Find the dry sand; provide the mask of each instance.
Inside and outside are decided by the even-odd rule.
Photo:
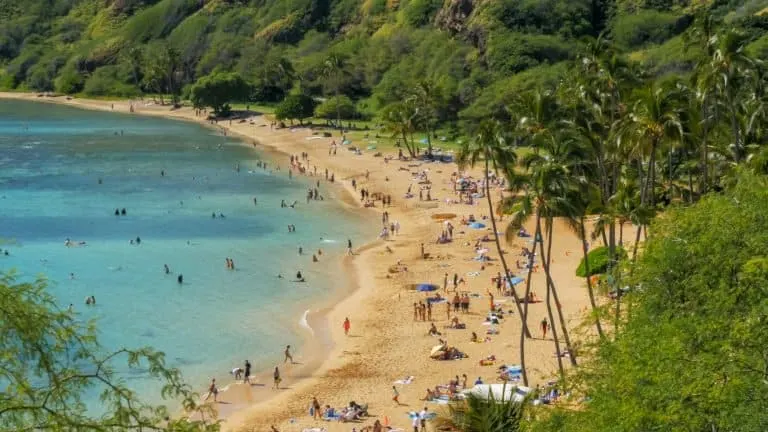
[[[359,155],[340,147],[336,156],[327,155],[332,138],[306,140],[313,133],[305,128],[272,130],[265,116],[253,116],[253,124],[222,121],[217,126],[241,136],[248,144],[258,143],[282,153],[281,166],[288,163],[288,154],[310,153],[310,165],[316,165],[320,176],[326,168],[335,173],[336,181],[359,199],[359,194],[352,190],[351,179],[355,178],[359,188],[392,195],[393,207],[385,209],[401,226],[401,233],[388,241],[378,240],[356,250],[356,256],[345,258],[345,267],[359,288],[337,304],[326,314],[333,346],[316,345],[316,349],[305,349],[297,360],[304,365],[282,367],[282,356],[274,358],[286,377],[281,390],[271,390],[270,372],[258,376],[259,385],[251,387],[232,382],[221,395],[218,407],[224,418],[223,430],[266,432],[273,423],[282,432],[322,426],[331,432],[356,430],[386,418],[391,426],[406,429],[411,425],[406,413],[428,407],[432,412],[441,406],[420,401],[428,389],[466,373],[470,386],[479,376],[487,383],[496,382],[496,366],[479,366],[479,359],[495,354],[499,364],[518,364],[520,322],[517,314],[508,315],[488,343],[470,343],[470,335],[473,330],[483,339],[488,328],[482,324],[488,310],[487,291],[497,292],[491,280],[502,269],[493,243],[485,243],[493,260],[482,269],[480,262],[474,261],[474,242],[492,229],[475,230],[459,224],[460,217],[473,214],[478,218],[489,214],[485,198],[474,205],[445,203],[456,197],[449,177],[459,169],[453,164],[385,161],[369,150]],[[470,357],[452,361],[435,361],[428,357],[438,338],[427,335],[431,323],[413,320],[413,304],[428,295],[406,289],[410,283],[429,282],[442,287],[444,274],[457,274],[467,282],[458,289],[482,295],[472,300],[471,313],[458,315],[467,326],[464,330],[447,329],[446,304],[435,305],[432,318],[445,339]],[[589,304],[584,281],[573,273],[581,257],[581,241],[562,223],[555,224],[552,257],[552,273],[569,326],[575,335]],[[557,366],[551,334],[542,340],[539,324],[547,314],[544,303],[530,304],[528,322],[534,337],[526,343],[526,357],[531,385],[542,384],[556,375]],[[309,418],[308,409],[313,396],[322,404],[340,408],[352,401],[369,404],[372,417],[361,423],[329,423]],[[40,98],[30,94],[0,93],[0,97],[54,102],[91,109],[128,112],[130,103],[58,98]],[[133,102],[136,113],[207,123],[190,108],[177,109]],[[432,183],[431,203],[403,197],[411,183],[416,193],[419,187],[410,173],[427,169]],[[456,213],[453,243],[435,244],[444,226],[430,217],[436,213]],[[505,246],[507,261],[513,270],[522,246],[531,246],[529,239],[520,238]],[[392,382],[408,376],[416,377],[410,385],[398,385],[402,406],[392,402]],[[544,299],[545,291],[543,271],[533,273],[532,290]],[[381,226],[381,201],[374,209],[361,209],[374,225]],[[399,260],[407,267],[407,272],[391,273],[387,270]],[[350,336],[345,336],[341,324],[346,316],[352,321]],[[512,298],[501,298],[504,310],[515,310]],[[420,258],[422,242],[431,259]],[[501,192],[494,189],[492,196],[497,199]],[[517,286],[521,296],[524,285]]]

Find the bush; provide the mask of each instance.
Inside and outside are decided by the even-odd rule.
[[[489,41],[488,58],[489,68],[494,72],[506,75],[523,71],[541,64],[551,64],[571,58],[576,51],[574,45],[556,36],[540,35],[531,35],[512,33],[499,33]]]
[[[219,72],[204,77],[198,80],[189,90],[190,99],[196,107],[202,107],[207,106],[211,107],[215,115],[224,115],[229,113],[229,107],[227,103],[236,100],[247,100],[250,93],[250,86],[238,73],[223,73]]]
[[[115,66],[107,66],[98,69],[87,79],[83,88],[83,92],[89,96],[107,96],[132,97],[139,94],[139,90],[134,86],[126,83],[119,76],[119,69]]]
[[[291,122],[295,119],[302,123],[304,119],[312,116],[314,112],[315,102],[311,97],[303,94],[296,95],[290,95],[283,100],[275,109],[275,115],[278,120],[290,120]]]
[[[443,0],[411,0],[406,7],[404,11],[404,17],[407,23],[412,26],[417,27],[425,25],[429,23],[437,12],[443,5]]]
[[[689,19],[681,19],[677,15],[650,10],[642,10],[635,14],[618,16],[613,23],[611,34],[615,43],[620,46],[628,49],[635,48],[651,43],[661,43],[682,32],[689,23]]]
[[[345,96],[329,98],[316,107],[314,112],[315,117],[330,120],[334,120],[338,118],[345,119],[352,119],[357,118],[357,113],[354,104],[351,99]]]
[[[54,80],[54,86],[57,93],[70,94],[74,94],[80,92],[83,88],[86,79],[73,67],[65,67],[60,74],[59,77]]]
[[[588,256],[590,267],[590,275],[586,274],[584,258],[583,257],[576,271],[576,275],[579,277],[586,277],[607,272],[609,261],[609,249],[606,247],[598,247],[589,252]],[[626,251],[622,248],[617,246],[616,251],[618,259],[622,259],[627,256]]]

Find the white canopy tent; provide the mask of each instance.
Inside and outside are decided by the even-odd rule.
[[[505,401],[512,400],[516,402],[522,402],[531,391],[531,387],[519,386],[512,384],[478,384],[472,388],[462,391],[461,394],[465,396],[471,394],[481,398],[489,398],[489,394],[493,396],[494,400],[499,401],[503,400]]]

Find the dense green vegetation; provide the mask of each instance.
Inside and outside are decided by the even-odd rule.
[[[692,431],[759,431],[768,429],[768,271],[768,185],[766,177],[740,176],[737,186],[723,195],[710,195],[691,208],[669,210],[653,224],[645,250],[638,260],[630,282],[638,287],[627,300],[631,308],[622,320],[620,333],[613,339],[606,339],[597,344],[595,357],[572,375],[573,401],[581,401],[578,409],[560,408],[539,413],[533,431],[628,431],[651,430]]]
[[[587,258],[583,258],[576,270],[576,275],[580,277],[584,277],[601,274],[605,273],[609,268],[611,260],[611,256],[609,248],[602,246],[593,249],[589,252]],[[626,252],[621,248],[617,248],[617,254],[620,259],[626,256]],[[586,268],[588,265],[590,269],[589,274],[587,274]]]
[[[288,93],[303,93],[321,101],[329,97],[346,97],[335,118],[374,118],[388,105],[404,101],[421,82],[428,82],[440,97],[431,100],[430,129],[436,129],[462,119],[469,120],[504,114],[504,107],[522,90],[557,82],[561,74],[587,45],[585,40],[606,33],[618,48],[655,74],[690,72],[695,62],[680,40],[700,10],[708,7],[716,18],[746,31],[756,53],[763,49],[768,18],[755,14],[768,5],[761,0],[240,0],[0,0],[0,88],[104,96],[134,97],[144,94],[169,95],[172,102],[191,97],[192,84],[215,72],[233,72],[249,83],[250,89],[231,100],[255,104],[280,102]],[[318,117],[331,120],[327,104]]]

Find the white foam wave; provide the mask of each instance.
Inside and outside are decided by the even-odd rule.
[[[314,336],[314,331],[309,324],[307,319],[310,312],[309,308],[303,314],[299,321],[299,325],[302,327],[306,329]]]

